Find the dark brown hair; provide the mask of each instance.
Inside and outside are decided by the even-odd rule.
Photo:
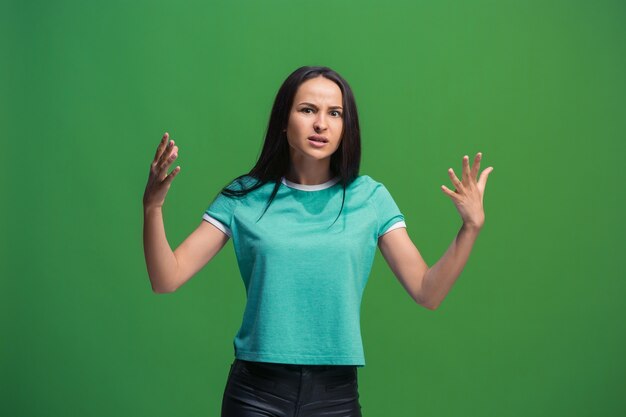
[[[273,191],[263,212],[259,218],[267,211],[279,188],[282,177],[286,175],[289,169],[290,161],[289,146],[285,130],[287,127],[290,113],[294,98],[298,88],[304,81],[315,77],[322,76],[336,83],[342,91],[343,123],[343,129],[339,148],[331,155],[330,168],[333,176],[339,176],[343,191],[342,205],[337,220],[344,206],[346,187],[358,177],[361,155],[361,145],[360,132],[356,102],[352,91],[348,83],[336,71],[324,66],[304,66],[297,69],[288,76],[279,89],[275,98],[268,125],[261,154],[253,168],[246,174],[241,175],[230,182],[219,192],[228,198],[241,197],[269,182],[275,183]],[[240,182],[247,175],[257,180],[255,184],[248,188],[243,187],[234,190],[227,187],[234,182]]]

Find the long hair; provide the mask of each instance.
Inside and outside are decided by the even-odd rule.
[[[287,128],[292,105],[297,89],[304,81],[318,76],[322,76],[336,83],[342,91],[343,127],[339,148],[331,155],[330,168],[333,176],[339,176],[343,190],[342,205],[338,215],[333,224],[341,214],[344,205],[346,188],[358,176],[361,156],[361,141],[356,102],[352,91],[348,83],[336,71],[324,66],[304,66],[297,69],[288,76],[279,89],[274,101],[261,153],[254,167],[246,174],[240,175],[223,187],[220,193],[229,198],[239,198],[269,182],[275,183],[272,193],[263,212],[257,221],[265,214],[279,189],[282,177],[287,174],[290,164],[289,146],[286,134],[283,130]],[[240,182],[247,175],[257,180],[255,184],[248,188],[231,189],[227,186],[235,181]]]

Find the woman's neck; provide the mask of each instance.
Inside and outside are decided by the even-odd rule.
[[[292,182],[303,185],[316,185],[326,183],[335,177],[328,166],[324,169],[320,169],[320,167],[310,166],[306,168],[304,167],[294,167],[292,164],[288,172],[285,176],[286,179]]]

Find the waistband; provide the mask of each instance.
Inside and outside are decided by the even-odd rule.
[[[235,369],[245,368],[271,377],[280,378],[300,377],[302,375],[316,376],[322,378],[342,376],[357,376],[357,365],[320,365],[298,364],[292,364],[265,362],[251,361],[236,358],[231,366]]]

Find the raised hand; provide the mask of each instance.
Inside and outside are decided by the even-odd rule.
[[[477,180],[482,155],[479,151],[475,157],[473,166],[470,171],[469,162],[469,158],[466,154],[463,158],[462,181],[457,178],[452,168],[447,171],[455,187],[455,191],[452,191],[442,184],[441,188],[444,193],[450,196],[463,220],[464,224],[480,229],[483,226],[485,218],[483,206],[483,199],[488,175],[493,171],[493,167],[489,167],[482,172],[479,179]]]
[[[150,167],[150,171],[146,188],[144,193],[143,200],[144,209],[156,207],[162,207],[171,183],[173,179],[181,169],[178,165],[168,176],[167,172],[171,163],[177,158],[178,148],[171,139],[168,144],[169,133],[165,132],[157,148],[154,159]]]

